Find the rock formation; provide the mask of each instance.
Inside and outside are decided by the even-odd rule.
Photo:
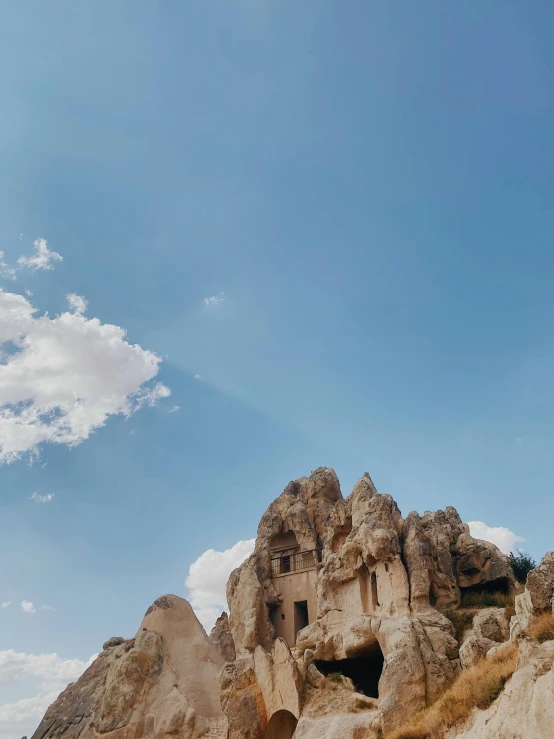
[[[32,739],[52,739],[57,736],[72,739],[97,739],[102,736],[111,739],[165,739],[172,736],[181,739],[214,738],[225,739],[227,732],[226,720],[220,706],[218,678],[224,660],[205,633],[188,602],[173,595],[159,597],[148,610],[135,637],[128,640],[116,637],[105,642],[103,651],[77,682],[69,685],[49,708]]]
[[[515,615],[502,606],[480,607],[491,597],[509,602],[516,585],[508,559],[492,544],[472,538],[454,508],[403,517],[391,496],[378,493],[367,473],[356,484],[350,496],[344,500],[334,470],[319,467],[310,477],[291,482],[261,517],[254,553],[230,576],[226,592],[231,615],[222,614],[208,638],[187,602],[175,596],[162,596],[148,610],[134,639],[111,638],[93,665],[52,704],[32,739],[201,739],[360,739],[386,739],[440,696],[464,669],[470,669],[506,649],[519,650],[518,668],[502,692],[486,710],[476,709],[455,726],[433,733],[433,739],[548,739],[554,720],[554,639],[549,631],[544,640],[531,637],[538,618],[553,614],[554,553],[549,553],[529,575],[525,589],[515,598]]]
[[[289,722],[297,727],[295,736],[334,736],[333,724],[341,739],[371,737],[390,731],[439,695],[461,670],[459,647],[452,622],[443,614],[459,606],[462,591],[489,589],[509,591],[515,582],[507,559],[493,544],[473,539],[453,508],[420,516],[413,511],[404,520],[391,496],[378,493],[368,474],[362,476],[347,499],[343,499],[337,477],[332,469],[320,468],[308,477],[290,483],[261,518],[254,554],[230,576],[227,593],[230,610],[229,622],[238,658],[221,672],[222,704],[229,720],[230,739],[258,739],[267,735],[275,716],[293,715]],[[506,623],[497,627],[508,635]],[[287,690],[275,689],[282,682]]]

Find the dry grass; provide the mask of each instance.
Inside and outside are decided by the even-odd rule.
[[[431,739],[442,735],[445,730],[468,716],[473,708],[485,709],[500,695],[506,682],[515,670],[517,661],[517,647],[514,643],[489,659],[484,659],[472,668],[463,671],[443,695],[399,730],[389,735],[386,739]]]
[[[470,590],[466,592],[462,589],[461,596],[461,607],[466,608],[506,607],[514,605],[515,592],[505,593],[504,592],[474,591]]]
[[[540,643],[543,643],[547,641],[554,640],[554,614],[550,613],[546,613],[534,618],[528,630],[529,636]]]

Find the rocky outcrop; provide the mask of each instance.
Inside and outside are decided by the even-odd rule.
[[[233,638],[229,627],[228,614],[224,611],[216,621],[215,625],[210,634],[210,639],[221,655],[225,662],[233,662],[236,658],[236,652]]]
[[[57,736],[72,739],[98,739],[103,736],[112,739],[165,739],[169,736],[184,739],[219,736],[223,739],[226,733],[226,720],[220,707],[218,679],[224,660],[206,635],[187,601],[171,594],[160,598],[149,608],[135,637],[127,640],[117,636],[107,641],[101,654],[76,683],[70,685],[49,708],[32,739],[52,739]]]
[[[485,710],[475,709],[465,721],[444,734],[444,739],[500,739],[504,737],[512,739],[551,739],[554,722],[554,641],[539,645],[530,641],[526,641],[520,646],[517,670],[508,682],[500,697]]]
[[[554,552],[529,574],[524,592],[516,598],[516,614],[509,625],[504,608],[468,608],[461,605],[496,590],[508,595],[515,584],[508,559],[491,543],[473,539],[454,508],[403,517],[392,497],[378,492],[367,473],[344,499],[334,470],[319,468],[309,477],[291,482],[261,517],[254,553],[230,576],[226,592],[231,614],[222,613],[208,638],[187,602],[173,595],[162,596],[148,609],[135,638],[112,637],[89,669],[52,704],[32,739],[293,739],[386,739],[406,720],[437,700],[460,673],[504,649],[519,644],[519,666],[499,698],[485,711],[476,711],[448,733],[448,739],[498,738],[525,739],[527,727],[535,739],[546,739],[552,722],[554,642],[536,643],[528,631],[539,615],[553,612]],[[445,728],[436,736],[445,739]]]
[[[276,713],[287,710],[298,721],[297,736],[309,736],[322,730],[328,714],[324,706],[337,704],[336,712],[359,714],[340,725],[353,725],[351,734],[345,727],[340,737],[370,737],[389,730],[436,698],[461,670],[459,650],[452,623],[443,613],[458,606],[463,590],[479,588],[509,590],[515,582],[507,559],[493,544],[473,539],[453,507],[420,516],[413,511],[404,519],[391,496],[378,493],[367,472],[357,483],[348,499],[343,498],[335,471],[321,467],[309,477],[291,482],[262,516],[253,555],[229,577],[227,596],[230,609],[229,625],[236,645],[237,660],[222,671],[223,706],[230,722],[232,739],[260,739]],[[268,702],[268,686],[280,683],[282,670],[292,659],[297,665],[299,678],[286,677],[294,709],[274,697]],[[355,683],[330,686],[325,674],[333,669],[347,680],[350,674],[357,676],[357,660],[364,664],[369,683],[365,690]],[[482,624],[479,638],[498,643],[490,636],[492,625]],[[273,654],[278,643],[281,656],[279,663],[260,656]],[[289,662],[282,657],[285,651],[291,656]],[[507,639],[507,622],[501,627]]]
[[[485,657],[488,652],[499,644],[507,641],[510,635],[510,626],[504,608],[496,608],[485,608],[477,612],[473,618],[472,628],[464,634],[464,640],[460,647],[460,660],[463,668],[469,668]]]
[[[552,612],[554,593],[554,552],[548,552],[537,567],[528,574],[524,592],[516,597],[516,614],[510,623],[510,641],[518,645],[518,657],[516,669],[498,698],[485,710],[474,709],[467,718],[444,733],[444,739],[496,739],[504,737],[512,739],[551,739],[554,722],[554,644],[553,631],[546,634],[546,640],[541,643],[532,638],[534,621]],[[506,646],[497,644],[506,634],[506,619],[502,609],[484,609],[474,619],[472,635],[492,644],[486,652],[487,659]],[[460,650],[461,656],[471,637],[465,641]]]
[[[538,566],[528,574],[524,592],[516,597],[515,604],[517,619],[514,626],[521,631],[526,631],[529,627],[532,618],[546,612],[554,612],[554,552],[548,552],[543,558]]]

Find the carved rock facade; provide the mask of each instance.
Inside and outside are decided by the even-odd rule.
[[[515,582],[507,558],[492,544],[473,539],[453,508],[420,516],[413,511],[404,519],[391,496],[378,493],[367,473],[358,481],[349,497],[344,499],[334,470],[320,467],[310,477],[291,482],[261,517],[254,554],[230,576],[227,591],[230,614],[229,622],[238,658],[222,672],[223,706],[229,721],[229,739],[261,739],[273,736],[271,723],[276,715],[296,728],[295,737],[317,736],[325,723],[328,736],[334,721],[342,739],[372,737],[389,731],[430,702],[454,679],[462,666],[452,623],[443,612],[459,606],[462,592],[472,589],[510,589]],[[284,725],[276,735],[288,739],[292,735]]]

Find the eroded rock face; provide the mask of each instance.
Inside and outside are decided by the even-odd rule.
[[[160,598],[149,608],[134,639],[113,638],[104,643],[104,650],[78,681],[67,688],[49,708],[32,739],[52,739],[57,736],[72,739],[98,739],[103,736],[112,739],[165,739],[169,736],[179,739],[193,739],[204,736],[225,738],[227,722],[221,710],[218,678],[224,659],[206,635],[187,601],[171,594]]]
[[[445,733],[444,739],[499,739],[503,737],[514,739],[552,739],[554,723],[554,640],[541,645],[525,640],[520,644],[518,666],[501,695],[485,710],[475,709],[468,718]]]
[[[515,604],[517,619],[513,625],[516,631],[527,631],[532,618],[546,612],[552,611],[554,614],[554,552],[548,552],[543,558],[538,566],[528,573],[524,592],[516,597]]]
[[[404,519],[391,496],[378,493],[367,472],[356,484],[349,498],[343,499],[335,471],[320,467],[310,477],[291,482],[262,516],[253,555],[231,575],[226,592],[230,609],[229,625],[236,645],[237,660],[222,673],[223,705],[231,725],[231,739],[260,739],[276,711],[287,710],[299,720],[297,735],[309,737],[325,725],[326,707],[335,704],[335,713],[358,713],[355,719],[344,721],[342,737],[372,737],[390,730],[438,696],[460,670],[459,648],[452,623],[442,613],[458,606],[463,588],[511,588],[514,580],[507,558],[492,544],[473,539],[453,508],[420,516],[413,511]],[[484,625],[479,637],[497,645],[493,623]],[[331,685],[322,673],[333,669],[343,673],[344,680]],[[366,696],[358,684],[357,660],[364,661]],[[288,700],[276,698],[274,686],[285,681],[288,686]],[[290,670],[291,660],[296,662],[299,678],[283,678],[284,670]],[[507,638],[507,623],[495,627]],[[275,648],[279,643],[280,659],[275,661]]]
[[[218,650],[225,662],[233,662],[236,658],[236,652],[233,638],[229,627],[228,614],[224,611],[217,620],[215,625],[210,634],[210,639]]]
[[[460,647],[460,660],[463,668],[469,668],[485,657],[490,650],[509,639],[510,635],[510,626],[504,608],[490,607],[476,612],[473,618],[472,627],[465,633],[463,642]]]

